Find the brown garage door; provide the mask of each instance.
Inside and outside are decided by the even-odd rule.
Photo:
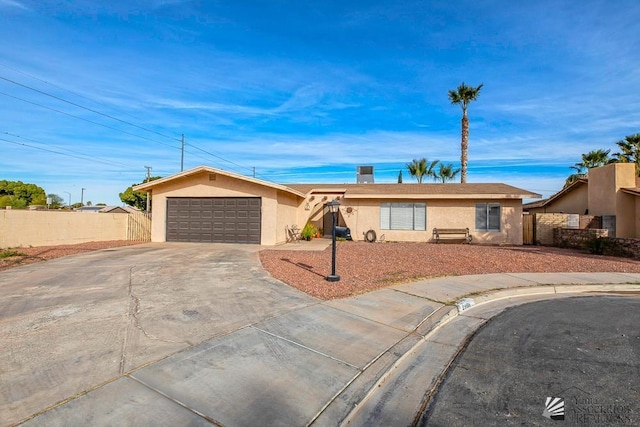
[[[261,198],[167,198],[167,241],[172,242],[243,243],[261,244]]]

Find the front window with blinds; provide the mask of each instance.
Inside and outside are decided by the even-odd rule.
[[[426,203],[382,203],[380,209],[380,229],[385,230],[426,230]]]
[[[499,203],[478,203],[476,206],[476,216],[475,220],[476,226],[476,230],[481,231],[500,231],[500,215],[501,209]]]

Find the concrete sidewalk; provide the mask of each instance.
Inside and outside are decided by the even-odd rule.
[[[39,412],[26,421],[23,425],[220,425],[229,426],[274,425],[300,426],[311,425],[409,425],[437,384],[440,377],[474,331],[489,319],[508,307],[538,300],[601,292],[614,293],[640,293],[640,274],[612,273],[498,274],[440,278],[397,286],[346,299],[323,302],[297,301],[287,310],[280,306],[273,316],[180,350],[161,360],[127,371],[74,396],[60,396],[60,402]],[[460,313],[454,303],[464,297],[471,297],[476,305]]]

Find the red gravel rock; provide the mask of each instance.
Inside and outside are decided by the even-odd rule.
[[[303,251],[265,250],[260,252],[260,258],[263,266],[273,277],[309,294],[322,299],[344,298],[396,284],[440,276],[498,273],[588,272],[625,272],[640,273],[640,261],[631,259],[600,256],[583,253],[575,250],[533,246],[506,247],[456,244],[339,242],[337,248],[336,273],[342,277],[339,282],[328,282],[324,279],[331,271],[331,248],[321,251]]]

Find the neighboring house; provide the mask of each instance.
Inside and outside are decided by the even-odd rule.
[[[138,209],[134,207],[130,206],[102,206],[102,209],[99,210],[100,213],[126,213],[130,214],[133,213],[140,213],[142,212]]]
[[[105,213],[140,213],[141,211],[133,207],[129,206],[106,206],[101,205],[97,206],[83,206],[79,208],[75,209],[75,211],[82,212]]]
[[[615,233],[617,237],[623,237],[640,238],[640,179],[636,176],[635,163],[615,163],[589,170],[587,179],[581,179],[568,186],[548,199],[523,205],[523,210],[531,214],[540,213],[563,213],[615,217]]]
[[[587,214],[588,198],[588,192],[587,179],[582,178],[565,187],[559,192],[547,199],[524,204],[523,211],[527,213],[574,213]]]
[[[325,205],[334,198],[341,203],[338,218],[339,225],[349,227],[354,240],[361,240],[367,231],[374,230],[379,238],[383,234],[386,241],[431,241],[433,228],[469,228],[474,243],[511,244],[522,245],[522,198],[540,198],[540,195],[504,184],[293,184],[281,185],[205,166],[201,166],[168,177],[138,185],[133,190],[151,192],[153,213],[152,226],[152,241],[159,242],[168,241],[273,244],[284,243],[287,239],[287,227],[295,225],[301,228],[309,221],[329,234],[331,225],[331,216]]]

